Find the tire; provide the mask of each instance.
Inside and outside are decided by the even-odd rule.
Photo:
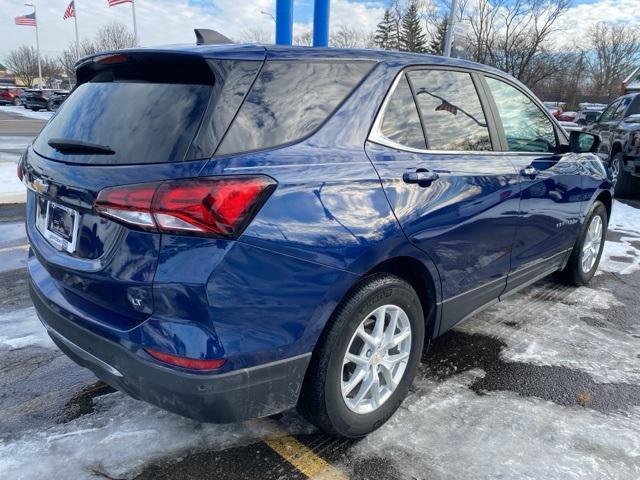
[[[366,278],[350,292],[336,309],[319,340],[310,363],[302,389],[298,406],[303,416],[329,435],[350,438],[362,437],[384,424],[397,409],[405,397],[416,373],[423,349],[425,333],[425,321],[420,301],[416,293],[408,283],[397,276],[381,273]],[[393,329],[396,341],[405,336],[399,346],[390,350],[369,348],[356,331],[361,325],[365,325],[365,331],[374,335],[373,329],[369,330],[376,322],[370,315],[375,312],[381,313],[380,318],[386,328],[385,333],[391,332],[389,325],[395,315],[397,327]],[[353,384],[353,390],[345,394],[343,388],[345,381],[357,376],[360,370],[368,372],[362,381]],[[398,362],[389,371],[384,367],[390,359],[384,353],[406,357],[406,363]],[[368,362],[368,367],[349,362],[343,364],[348,347],[351,353],[359,353],[358,362]],[[365,389],[365,380],[378,378],[378,388]],[[362,388],[366,393],[360,404],[354,405]],[[379,404],[375,407],[374,390],[379,392]],[[410,337],[405,335],[409,327]]]
[[[566,266],[557,276],[562,282],[576,286],[582,286],[588,284],[595,274],[601,258],[607,233],[608,219],[606,208],[600,201],[596,201],[591,207],[581,228],[579,236],[574,246]],[[601,232],[599,242],[597,246],[591,240],[592,238],[590,229],[595,221],[596,217],[600,218],[601,226]],[[595,259],[591,265],[590,261],[582,262],[591,257],[585,252],[585,246],[590,242],[592,246],[591,253]],[[590,264],[590,268],[586,269]]]
[[[52,112],[56,109],[53,108],[53,105],[51,101],[48,101],[47,104],[47,111]]]
[[[610,161],[610,172],[618,172],[614,182],[615,194],[616,197],[627,197],[639,192],[639,181],[632,175],[624,170],[624,157],[622,152],[618,152]]]
[[[22,100],[21,102],[20,98],[16,97],[15,99],[14,97],[13,105],[16,106],[21,106],[22,104]]]

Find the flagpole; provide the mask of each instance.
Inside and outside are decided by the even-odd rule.
[[[78,29],[77,18],[78,13],[77,4],[76,0],[73,0],[74,6],[74,23],[75,27],[76,47],[76,55],[79,59],[80,56],[79,39]]]
[[[138,35],[136,18],[135,5],[135,0],[131,0],[133,21],[134,35],[134,40],[137,47],[138,41]]]
[[[43,88],[42,83],[42,77],[41,58],[40,54],[39,33],[38,20],[36,10],[36,5],[31,3],[25,3],[25,5],[34,7],[34,14],[36,33],[36,39],[37,51],[38,63],[39,85],[40,90]]]

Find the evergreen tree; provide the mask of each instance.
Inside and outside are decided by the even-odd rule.
[[[443,55],[444,51],[447,31],[448,25],[448,20],[444,16],[438,24],[435,34],[432,38],[428,49],[428,53],[435,55]]]
[[[386,9],[383,18],[378,24],[374,38],[376,46],[382,49],[388,50],[397,49],[398,47],[398,41],[394,23],[393,15],[389,9]]]
[[[402,19],[400,39],[400,49],[403,51],[423,53],[427,51],[427,41],[420,21],[417,2],[416,0],[412,0],[409,5]]]

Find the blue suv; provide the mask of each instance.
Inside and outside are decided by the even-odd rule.
[[[270,415],[297,406],[308,419],[330,434],[356,438],[382,425],[399,406],[413,381],[423,350],[430,340],[487,306],[551,273],[576,286],[588,283],[598,266],[612,205],[611,184],[597,156],[598,137],[575,131],[570,138],[525,87],[500,71],[474,63],[440,57],[380,51],[226,45],[203,45],[119,51],[85,58],[77,66],[78,85],[21,159],[18,172],[27,186],[30,293],[43,324],[61,351],[117,389],[176,413],[204,421],[229,422]]]

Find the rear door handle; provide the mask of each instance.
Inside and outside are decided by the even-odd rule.
[[[526,167],[521,170],[520,175],[526,177],[533,179],[536,178],[540,171],[531,165]]]
[[[403,172],[403,182],[410,184],[417,184],[422,187],[427,187],[431,185],[435,181],[439,179],[439,175],[435,172],[430,171],[426,169],[417,169],[413,172]]]

